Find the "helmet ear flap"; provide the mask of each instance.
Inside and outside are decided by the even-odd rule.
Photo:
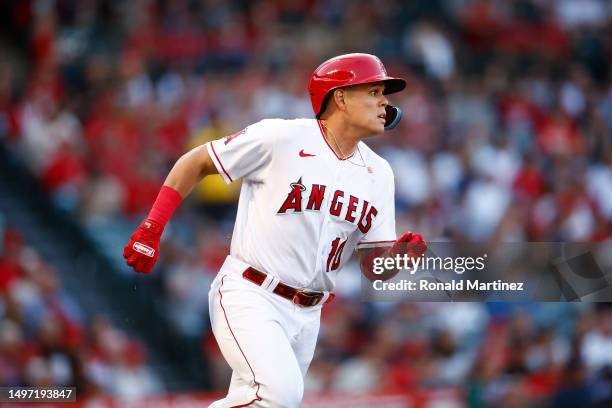
[[[395,106],[389,105],[385,105],[386,116],[386,120],[384,128],[386,132],[387,131],[392,129],[396,127],[400,120],[402,115],[402,112],[400,108]]]

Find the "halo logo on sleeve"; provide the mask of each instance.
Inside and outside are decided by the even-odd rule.
[[[247,128],[244,129],[233,134],[229,136],[228,135],[224,141],[224,145],[226,145],[234,139],[239,136],[245,133]]]

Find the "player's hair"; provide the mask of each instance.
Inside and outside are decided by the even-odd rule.
[[[329,103],[333,96],[334,92],[338,89],[343,89],[341,88],[335,88],[327,93],[321,105],[321,108],[319,114],[315,117],[319,120],[325,111]]]

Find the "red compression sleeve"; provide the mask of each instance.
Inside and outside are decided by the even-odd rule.
[[[183,199],[181,195],[174,189],[165,185],[162,186],[158,195],[151,209],[147,218],[157,222],[164,228],[167,223],[170,219],[175,211],[181,203]]]

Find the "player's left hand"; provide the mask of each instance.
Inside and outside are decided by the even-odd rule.
[[[379,257],[385,257],[389,256],[394,257],[397,255],[403,256],[405,254],[412,260],[421,256],[427,251],[427,246],[422,235],[409,232],[404,234],[396,240],[391,248],[387,247],[379,247],[360,250],[360,264],[363,275],[372,282],[376,280],[387,280],[393,278],[401,270],[397,269],[388,270],[381,274],[374,273],[374,267],[375,259]]]
[[[127,264],[137,272],[144,273],[149,273],[153,268],[158,258],[159,252],[159,244],[163,230],[162,226],[155,221],[146,218],[132,235],[129,242],[124,249],[123,256],[126,260]]]
[[[391,254],[394,256],[398,254],[402,255],[406,254],[410,258],[414,259],[420,257],[425,253],[427,249],[427,245],[424,239],[421,234],[417,234],[410,232],[406,232],[401,237],[396,240],[391,250]]]

